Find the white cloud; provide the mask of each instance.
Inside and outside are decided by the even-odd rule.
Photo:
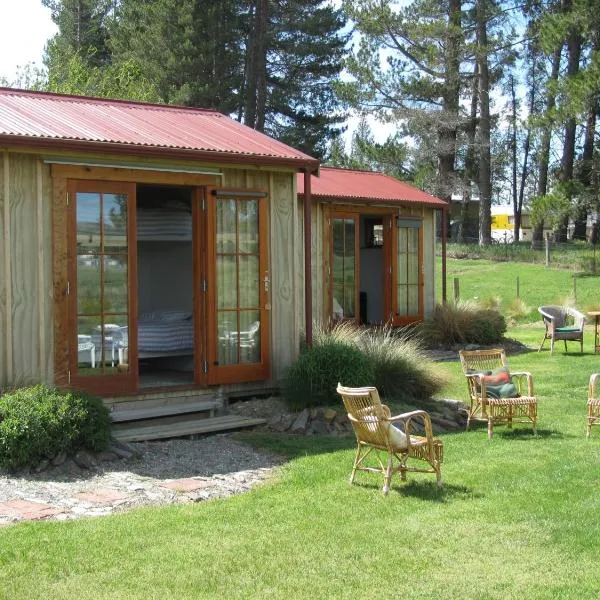
[[[56,27],[51,20],[49,9],[43,6],[40,0],[0,0],[0,77],[4,77],[10,81],[14,80],[18,67],[22,67],[31,62],[41,67],[44,48],[47,41],[56,31]]]

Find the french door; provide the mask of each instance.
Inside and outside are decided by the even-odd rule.
[[[119,392],[135,390],[137,386],[137,372],[130,365],[136,365],[136,297],[131,292],[137,280],[136,269],[135,218],[135,185],[131,183],[71,180],[68,185],[69,249],[68,267],[69,279],[68,291],[69,347],[69,377],[71,386],[99,393]],[[129,348],[128,363],[118,360],[123,348]]]
[[[267,203],[266,194],[244,190],[240,192],[212,189],[208,193],[207,217],[208,223],[208,263],[212,268],[208,269],[208,384],[263,380],[269,378],[270,368],[269,345],[270,276],[268,269],[268,248]]]
[[[399,326],[422,320],[423,316],[422,235],[422,220],[417,218],[402,218],[389,213],[379,212],[376,219],[382,222],[381,247],[382,274],[377,283],[361,275],[361,259],[367,257],[366,252],[370,251],[366,226],[369,220],[364,218],[375,216],[372,212],[332,211],[329,216],[328,312],[331,322],[346,320],[360,321],[360,292],[371,298],[381,299],[384,321],[393,326]]]

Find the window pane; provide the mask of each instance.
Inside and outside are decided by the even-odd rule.
[[[235,256],[217,256],[217,263],[218,299],[217,305],[218,309],[229,308],[236,309],[238,304],[237,283],[236,257]]]
[[[239,337],[240,359],[240,363],[255,363],[260,362],[260,313],[257,311],[244,311],[240,313],[240,326]]]
[[[240,256],[239,259],[240,308],[253,308],[259,306],[259,287],[260,283],[259,264],[259,257],[254,255],[249,256]]]
[[[110,248],[112,252],[126,250],[127,246],[127,196],[120,194],[104,194],[102,206],[103,208],[103,223],[104,227],[103,238],[103,248],[105,252]]]
[[[109,255],[104,257],[104,313],[128,313],[128,285],[127,262],[127,257],[123,255]]]
[[[101,311],[101,258],[90,255],[77,256],[77,280],[78,284],[77,299],[77,308],[78,314],[99,314]]]
[[[101,221],[100,217],[101,197],[100,193],[77,193],[76,197],[77,239],[77,254],[87,254],[98,255],[101,242]]]
[[[236,232],[236,200],[219,200],[217,203],[217,224],[216,243],[217,253],[235,253],[237,249]]]
[[[238,351],[237,341],[235,333],[238,329],[236,313],[232,312],[222,312],[218,314],[218,353],[217,351],[219,365],[229,365],[237,363]]]
[[[239,239],[239,252],[244,253],[258,253],[258,200],[252,200],[250,201],[240,201],[238,215]]]

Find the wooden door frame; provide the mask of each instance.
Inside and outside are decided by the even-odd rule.
[[[207,238],[206,199],[206,187],[195,186],[192,191],[192,235],[193,257],[193,281],[194,285],[193,294],[194,344],[194,381],[196,385],[207,388],[207,367],[208,363],[207,350],[207,317],[206,294],[207,268]]]
[[[207,187],[206,191],[207,283],[208,291],[206,295],[207,353],[207,380],[210,385],[268,380],[270,376],[270,285],[259,285],[260,339],[260,349],[261,363],[218,365],[218,327],[217,282],[216,219],[217,187]],[[236,191],[240,198],[249,198],[248,194],[255,194],[259,204],[258,224],[259,246],[259,278],[270,280],[269,249],[269,216],[267,191],[262,189],[240,188],[226,188],[231,198],[236,198]]]
[[[89,390],[101,395],[119,393],[136,392],[139,386],[138,370],[130,365],[137,365],[137,277],[136,194],[136,184],[132,182],[118,182],[74,179],[67,181],[68,204],[67,209],[67,270],[68,284],[67,307],[68,365],[68,382],[72,387]],[[77,194],[81,192],[108,194],[113,193],[122,193],[127,195],[127,241],[128,327],[128,343],[129,369],[126,373],[118,371],[110,375],[78,376],[78,355],[77,292]]]

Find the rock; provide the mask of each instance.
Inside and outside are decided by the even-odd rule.
[[[84,450],[79,450],[73,457],[73,459],[78,466],[85,469],[89,469],[98,465],[97,460],[91,454]]]
[[[67,458],[67,454],[64,452],[59,452],[51,461],[52,466],[60,466],[65,463],[65,462]]]
[[[309,413],[308,409],[303,409],[298,415],[294,421],[291,427],[292,433],[298,433],[305,432],[307,428],[309,417]]]
[[[109,452],[115,453],[118,457],[123,459],[128,460],[134,456],[134,453],[114,444],[109,447]]]
[[[330,430],[327,424],[322,421],[313,421],[310,425],[308,432],[321,435],[326,435],[330,433]]]
[[[107,451],[101,451],[97,456],[97,458],[101,461],[105,462],[109,462],[117,460],[119,457],[115,452]]]
[[[45,471],[48,467],[50,463],[50,461],[46,459],[43,459],[34,467],[33,472],[38,473]]]
[[[330,423],[337,417],[337,411],[333,409],[329,408],[329,409],[325,410],[323,417],[324,417],[325,422]]]

